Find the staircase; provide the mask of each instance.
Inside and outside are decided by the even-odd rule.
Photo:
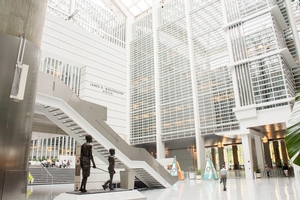
[[[53,167],[45,168],[41,166],[39,167],[29,167],[29,169],[28,171],[30,172],[34,179],[33,183],[29,183],[29,185],[42,185],[61,184],[72,184],[74,183],[74,179],[75,169],[67,168],[59,168]]]
[[[178,181],[178,178],[171,176],[169,172],[148,153],[145,149],[132,147],[127,143],[105,122],[107,115],[107,111],[106,107],[84,101],[79,98],[61,81],[50,75],[40,72],[39,71],[38,80],[38,84],[35,109],[35,112],[44,115],[68,134],[81,144],[85,143],[85,136],[90,134],[93,138],[93,154],[108,165],[109,148],[113,148],[117,151],[115,155],[116,159],[115,168],[131,169],[134,170],[137,178],[150,188],[156,188],[169,187]]]

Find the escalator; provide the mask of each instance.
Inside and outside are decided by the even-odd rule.
[[[105,122],[107,117],[107,108],[93,103],[82,100],[60,80],[56,77],[40,72],[39,71],[37,86],[35,113],[43,114],[59,127],[81,144],[85,143],[85,136],[90,135],[94,138],[92,143],[94,156],[96,156],[105,163],[108,164],[109,149],[113,147],[116,151],[116,160],[115,167],[120,168],[131,169],[135,171],[135,176],[146,185],[150,188],[165,188],[173,185],[179,178],[171,176],[169,172],[152,157],[145,149],[132,147],[127,143]]]

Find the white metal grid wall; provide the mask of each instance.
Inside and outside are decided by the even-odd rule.
[[[160,8],[158,10],[158,25],[159,27],[169,22],[172,22],[184,16],[185,14],[185,7],[184,0],[172,0],[165,4],[162,4]]]
[[[153,34],[149,34],[142,37],[131,42],[130,47],[130,91],[130,135],[130,145],[152,142],[156,142],[156,119],[155,96],[154,67]]]
[[[295,84],[292,71],[290,66],[286,63],[283,57],[281,55],[281,63],[283,74],[283,75],[285,82],[286,87],[287,95],[288,98],[292,98],[295,97]]]
[[[105,8],[103,8],[89,0],[69,0],[65,1],[57,0],[49,0],[48,5],[47,12],[53,15],[58,16],[66,20],[70,21],[74,24],[102,38],[120,46],[125,48],[126,40],[126,19],[120,18],[115,14]],[[71,4],[75,2],[74,10],[71,10]],[[70,18],[74,11],[79,10],[74,16]]]
[[[253,61],[235,66],[235,69],[237,77],[240,101],[241,106],[245,106],[253,104],[258,104],[277,100],[290,97],[286,94],[293,94],[291,88],[293,88],[293,77],[289,76],[287,82],[284,81],[285,73],[290,74],[289,69],[282,67],[281,62],[282,58],[280,56],[276,55],[270,58],[263,58],[259,60],[253,60],[258,56],[263,56],[273,51],[285,48],[286,46],[284,39],[283,32],[277,23],[274,17],[270,12],[229,27],[229,32],[233,51],[234,61],[249,59],[249,58]],[[266,109],[271,107],[258,108],[261,109]],[[284,69],[288,71],[284,73]]]
[[[249,61],[249,65],[251,76],[252,85],[254,94],[255,102],[257,104],[283,99],[288,97],[287,90],[285,83],[283,71],[281,64],[281,57],[278,55],[275,55],[267,57],[250,62]]]
[[[226,33],[222,28],[223,22],[223,18],[220,1],[214,1],[207,5],[191,12],[192,34],[194,46],[194,50],[195,66],[197,74],[198,94],[200,125],[201,134],[214,134],[215,132],[219,132],[231,130],[240,128],[234,113],[232,110],[235,106],[232,81],[230,72],[226,66],[229,62],[228,50],[226,40]]]
[[[173,22],[168,23],[162,26],[158,30],[158,47],[160,91],[161,117],[161,128],[162,132],[161,137],[163,141],[180,138],[191,137],[195,135],[195,129],[194,122],[192,88],[190,69],[189,52],[187,36],[186,18],[180,18]]]
[[[44,57],[40,66],[40,71],[57,77],[61,80],[77,95],[79,95],[80,87],[80,68],[58,60],[52,58],[46,57],[45,58]]]
[[[227,18],[229,23],[251,15],[265,9],[274,5],[275,5],[275,1],[273,0],[237,0],[239,1],[233,0],[224,0],[224,3],[226,8]]]
[[[237,79],[239,92],[240,104],[241,106],[245,106],[255,104],[253,91],[251,79],[251,76],[248,63],[245,63],[235,66],[235,68]]]
[[[221,67],[213,69],[201,71],[201,75],[197,76],[199,88],[198,91],[199,94],[198,98],[199,104],[200,126],[201,134],[213,134],[219,132],[234,130],[239,128],[239,124],[232,109],[235,108],[235,101],[233,91],[232,81],[230,75],[230,73],[227,67]]]
[[[258,56],[275,50],[284,48],[285,45],[282,39],[283,35],[282,30],[278,30],[277,26],[274,19],[272,17],[271,13],[267,13],[242,23],[244,34],[244,38],[246,46],[247,58]]]
[[[251,16],[274,5],[274,1],[270,0],[252,1],[245,1],[225,0],[226,13],[230,23],[238,19],[239,22],[229,27],[229,34],[234,52],[234,62],[239,61],[241,64],[235,66],[240,94],[241,105],[245,106],[253,104],[258,104],[257,110],[288,105],[286,102],[259,106],[262,103],[288,98],[294,96],[294,83],[290,68],[280,54],[271,54],[276,50],[286,47],[282,31],[271,13],[266,13],[256,17]],[[192,9],[191,14],[192,35],[197,83],[201,134],[212,134],[219,132],[239,129],[239,124],[232,109],[236,107],[235,102],[231,72],[227,66],[230,65],[226,34],[224,30],[222,7],[219,0],[191,0]],[[174,12],[171,8],[172,3],[180,3],[180,1],[170,1],[170,4],[165,4],[158,8],[159,12],[158,45],[158,51],[160,80],[160,98],[162,141],[195,136],[194,124],[193,107],[191,84],[189,55],[187,39],[186,20],[184,13],[174,16],[178,7],[173,5]],[[145,60],[146,52],[137,52],[131,55],[131,62],[140,59]],[[141,34],[140,40],[148,39]],[[287,19],[283,12],[284,8],[280,8],[285,19]]]
[[[294,42],[293,37],[291,30],[292,29],[287,29],[289,30],[286,30],[285,34],[287,46],[289,49],[294,58],[296,63],[297,63],[297,66],[293,67],[293,74],[296,85],[296,89],[299,90],[300,88],[300,71],[299,62],[296,50],[294,46]],[[294,17],[295,15],[296,26],[299,27],[300,23],[300,5],[298,5],[298,1],[294,1],[293,3],[292,1],[292,6]],[[283,13],[286,13],[285,3],[284,2],[280,4],[281,9]],[[297,29],[298,35],[300,38],[300,29],[298,28]],[[286,16],[286,21],[288,21],[287,17]],[[300,53],[299,51],[298,53]]]
[[[195,10],[205,6],[209,6],[208,5],[218,1],[221,1],[219,0],[190,0],[191,4],[191,10]]]
[[[133,39],[136,39],[141,37],[147,34],[152,33],[153,29],[152,17],[152,13],[150,13],[144,16],[144,17],[140,19],[135,22],[134,21],[133,28]]]

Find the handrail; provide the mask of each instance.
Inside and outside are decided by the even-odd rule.
[[[131,146],[122,138],[105,122],[107,119],[107,108],[99,105],[82,100],[75,94],[60,80],[56,79],[50,75],[40,72],[39,73],[38,80],[35,112],[43,114],[47,117],[78,142],[83,144],[85,142],[83,136],[88,133],[93,137],[95,144],[99,145],[108,151],[109,148],[116,148],[116,157],[124,168],[130,169],[134,169],[139,179],[144,177],[144,183],[149,183],[150,187],[162,186],[163,187],[170,187],[178,181],[178,178],[171,176],[169,172],[143,148],[136,148]],[[60,118],[56,117],[56,110],[72,120],[79,127],[84,131],[85,134],[77,133],[68,127],[66,125]],[[106,154],[99,151],[94,151],[95,155],[106,164],[108,164]],[[55,88],[53,88],[53,83],[55,83]]]
[[[47,170],[45,166],[41,165],[43,169],[47,172],[47,184],[48,182],[48,174],[50,176],[52,180],[51,181],[51,185],[53,185],[53,175]],[[41,173],[42,175],[42,170]]]

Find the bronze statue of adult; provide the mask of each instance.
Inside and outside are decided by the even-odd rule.
[[[92,147],[90,143],[92,142],[92,136],[88,135],[84,138],[86,138],[86,143],[85,143],[81,146],[80,161],[80,165],[82,169],[82,176],[83,176],[81,185],[80,190],[82,192],[87,192],[86,188],[87,178],[90,176],[91,160],[93,164],[93,168],[97,168],[96,167],[92,153]]]
[[[102,186],[104,190],[106,190],[108,186],[107,186],[109,183],[109,188],[110,190],[114,190],[114,188],[112,186],[113,177],[115,173],[114,166],[115,168],[115,156],[114,158],[115,153],[115,149],[111,148],[110,150],[109,148],[110,156],[108,158],[109,163],[108,170],[110,177],[110,179],[106,181],[107,182],[103,185]]]

